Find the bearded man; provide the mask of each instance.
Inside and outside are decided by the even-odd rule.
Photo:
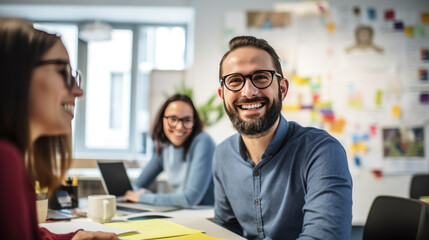
[[[249,36],[240,36],[232,39],[229,44],[229,50],[222,58],[219,71],[220,85],[218,93],[224,104],[225,110],[238,133],[226,139],[216,149],[213,166],[215,187],[215,222],[241,235],[247,239],[320,239],[339,240],[350,239],[352,215],[352,181],[348,167],[346,153],[340,143],[325,131],[319,129],[301,126],[295,122],[287,121],[281,114],[282,102],[286,97],[289,87],[288,80],[283,77],[280,60],[274,49],[264,40]]]

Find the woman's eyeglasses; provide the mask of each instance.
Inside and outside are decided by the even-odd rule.
[[[70,91],[74,88],[75,84],[80,88],[82,88],[82,78],[80,72],[77,70],[72,70],[72,69],[69,62],[61,59],[54,59],[52,60],[45,60],[37,61],[34,66],[36,67],[44,65],[52,64],[59,65],[64,65],[64,70],[60,71],[61,75],[62,74],[63,78],[66,88]]]
[[[188,117],[183,118],[179,118],[175,116],[164,116],[167,120],[169,127],[174,128],[176,127],[179,122],[182,122],[184,128],[186,129],[190,129],[193,127],[194,123],[193,119]]]

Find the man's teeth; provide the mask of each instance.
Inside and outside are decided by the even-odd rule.
[[[246,110],[251,109],[256,109],[261,107],[262,105],[262,103],[255,103],[257,104],[247,105],[242,105],[241,108],[244,109],[248,109]]]
[[[65,110],[69,112],[74,113],[74,107],[75,109],[74,105],[67,104],[63,104],[62,106]]]
[[[182,132],[175,132],[173,133],[177,136],[182,136],[185,134]]]

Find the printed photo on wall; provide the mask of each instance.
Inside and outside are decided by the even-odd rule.
[[[370,26],[364,25],[360,25],[355,28],[355,43],[351,46],[347,47],[345,50],[348,54],[349,53],[356,50],[372,50],[376,52],[382,53],[384,49],[378,46],[373,43],[373,39],[375,34],[374,29]]]
[[[425,157],[424,134],[424,127],[403,128],[405,127],[399,128],[383,128],[383,157]]]
[[[290,12],[270,11],[251,11],[247,12],[247,28],[267,29],[284,28],[290,25],[291,23],[291,16]]]

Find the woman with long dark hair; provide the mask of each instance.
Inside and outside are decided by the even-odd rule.
[[[71,122],[74,116],[75,99],[83,95],[79,75],[71,70],[68,54],[61,40],[58,36],[34,29],[31,23],[24,20],[9,18],[0,18],[0,172],[0,184],[2,191],[0,199],[0,234],[2,239],[118,239],[115,234],[111,233],[78,231],[67,234],[54,234],[44,228],[40,228],[37,223],[35,186],[36,180],[42,188],[47,187],[51,194],[60,184],[71,164],[72,159],[71,140]]]
[[[196,205],[213,205],[214,201],[212,166],[212,160],[215,148],[215,144],[211,137],[202,131],[203,124],[191,99],[187,95],[176,94],[165,101],[158,112],[152,132],[152,137],[155,144],[155,151],[152,158],[145,167],[138,178],[134,182],[135,187],[140,190],[127,192],[125,198],[130,201],[139,202],[155,205],[170,206],[175,206],[187,208]],[[171,193],[152,193],[147,189],[162,171],[166,172],[169,184],[174,191]]]

